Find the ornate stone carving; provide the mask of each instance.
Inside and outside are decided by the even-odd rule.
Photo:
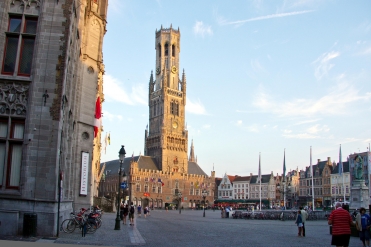
[[[28,98],[29,86],[20,84],[12,83],[8,83],[0,82],[0,114],[11,115],[18,115],[22,116],[26,115],[27,110]]]
[[[19,1],[20,2],[20,6],[23,6],[30,7],[32,3],[35,3],[36,5],[36,7],[40,7],[41,0],[13,0],[11,2],[12,5],[14,5],[16,1]]]

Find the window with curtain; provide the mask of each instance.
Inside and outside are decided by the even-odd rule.
[[[18,189],[20,182],[20,174],[22,158],[22,153],[24,130],[24,120],[20,119],[15,119],[2,117],[0,120],[0,186],[5,186],[9,189]],[[11,132],[8,135],[8,130]]]

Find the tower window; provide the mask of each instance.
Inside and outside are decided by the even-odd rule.
[[[175,45],[172,45],[172,57],[175,57]]]
[[[178,116],[179,114],[179,106],[177,102],[171,102],[170,107],[171,109],[170,110],[172,115],[174,115]]]
[[[159,43],[158,48],[158,52],[160,58],[161,56],[161,45]]]
[[[168,44],[165,44],[165,56],[168,56]]]

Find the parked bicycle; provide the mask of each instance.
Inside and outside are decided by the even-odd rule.
[[[78,214],[72,213],[70,214],[71,218],[69,219],[64,220],[61,225],[61,230],[66,233],[73,233],[77,226],[80,230],[82,230],[86,229],[86,233],[93,233],[98,229],[98,225],[100,226],[95,219],[89,218],[89,214],[84,214],[87,210],[83,207]]]

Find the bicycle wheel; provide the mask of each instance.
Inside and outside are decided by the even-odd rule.
[[[97,229],[98,228],[96,223],[92,223],[88,222],[86,223],[87,225],[87,233],[94,233]]]
[[[102,224],[102,222],[101,218],[96,218],[97,229],[98,228],[100,228]]]
[[[73,219],[67,219],[63,221],[61,225],[61,230],[63,230],[63,232],[67,233],[71,233],[75,230],[76,226],[76,225]]]

